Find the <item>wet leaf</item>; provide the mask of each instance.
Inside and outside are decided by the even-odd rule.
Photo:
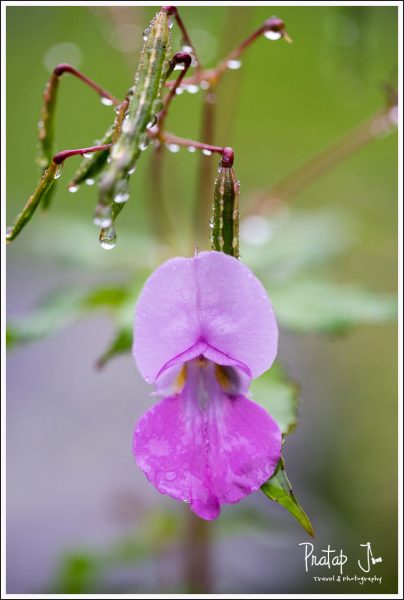
[[[309,280],[299,280],[271,289],[271,297],[278,320],[280,324],[292,330],[302,332],[321,332],[333,334],[344,333],[354,326],[367,323],[376,323],[395,320],[397,313],[397,302],[393,295],[383,294],[366,290],[354,285],[338,284],[325,281]]]
[[[265,483],[261,487],[261,489],[268,498],[280,504],[294,517],[310,536],[314,537],[314,531],[310,520],[297,500],[292,490],[292,487],[286,474],[284,461],[281,457],[274,475]]]
[[[265,408],[277,422],[283,435],[287,435],[294,431],[297,424],[297,413],[298,407],[299,387],[293,382],[288,379],[286,374],[278,363],[274,363],[273,367],[257,379],[252,382],[250,389],[250,394],[251,398]]]

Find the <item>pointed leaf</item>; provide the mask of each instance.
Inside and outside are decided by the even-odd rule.
[[[294,517],[310,536],[314,537],[314,531],[311,523],[308,517],[298,502],[292,490],[292,487],[287,477],[283,458],[281,458],[274,475],[265,483],[261,487],[261,489],[268,498],[282,505]]]

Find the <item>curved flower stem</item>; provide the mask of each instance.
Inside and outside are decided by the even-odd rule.
[[[196,54],[194,46],[191,40],[177,9],[177,7],[173,6],[166,6],[161,9],[166,11],[170,15],[174,17],[180,30],[182,34],[183,44],[193,49],[192,50],[193,57],[195,64],[195,68],[197,71],[201,69],[201,64],[199,59]]]
[[[168,94],[164,101],[164,105],[162,110],[158,116],[158,125],[159,129],[163,129],[164,122],[168,112],[169,107],[174,97],[175,97],[177,88],[179,87],[184,78],[186,73],[190,67],[192,59],[190,54],[183,52],[177,52],[170,61],[170,67],[168,71],[167,76],[168,77],[174,69],[177,64],[183,64],[184,68],[183,69],[175,81]]]
[[[184,551],[184,580],[187,591],[191,593],[200,593],[206,594],[210,593],[212,585],[211,576],[211,567],[209,553],[211,538],[210,523],[198,517],[192,512],[188,510],[186,516],[186,524]]]
[[[7,243],[13,241],[31,218],[41,202],[49,191],[57,178],[60,176],[60,171],[62,167],[62,163],[68,158],[72,156],[108,150],[111,144],[94,146],[78,149],[61,151],[54,156],[49,165],[44,171],[37,187],[33,194],[31,195],[16,219],[13,226],[7,229],[6,236]]]
[[[212,85],[216,85],[224,73],[228,68],[229,61],[239,59],[249,46],[262,35],[267,32],[271,32],[291,44],[292,40],[286,31],[284,22],[280,19],[276,17],[272,17],[266,21],[249,36],[231,51],[225,58],[221,60],[215,68],[211,69],[202,69],[196,70],[195,74],[191,77],[184,79],[184,84],[197,84],[204,80]],[[172,87],[173,82],[166,82],[165,87]]]
[[[382,136],[395,128],[397,124],[397,105],[393,104],[375,114],[370,118],[349,132],[339,140],[305,163],[285,178],[277,183],[272,188],[260,195],[258,199],[249,207],[248,212],[254,214],[259,213],[264,214],[272,209],[275,201],[289,201],[328,171],[357,151],[372,141]]]
[[[89,154],[94,152],[108,150],[111,146],[111,144],[102,144],[104,145],[99,145],[78,149],[65,150],[58,153],[53,157],[53,161],[58,165],[62,164],[66,159],[72,156],[79,155]]]

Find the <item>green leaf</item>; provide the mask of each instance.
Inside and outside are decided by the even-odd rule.
[[[268,498],[282,505],[294,517],[310,536],[314,537],[314,531],[311,523],[307,515],[297,500],[292,490],[292,487],[286,474],[284,460],[281,458],[274,474],[268,481],[261,486],[261,489]]]
[[[132,328],[123,328],[117,330],[110,344],[103,353],[98,359],[96,365],[98,368],[102,368],[113,358],[117,356],[122,354],[129,353],[132,347],[133,333]]]
[[[144,280],[144,274],[139,274],[138,279],[128,287],[110,286],[105,286],[88,291],[65,289],[52,293],[39,307],[28,315],[21,318],[11,320],[7,330],[7,344],[11,347],[17,344],[29,342],[52,335],[82,317],[92,313],[107,312],[115,319],[120,333],[120,339],[113,342],[114,348],[107,349],[106,353],[111,352],[115,355],[123,350],[123,330],[128,330],[133,319],[135,302]]]
[[[272,368],[257,379],[252,382],[250,392],[252,399],[265,408],[277,422],[283,435],[288,435],[294,430],[297,424],[297,415],[299,391],[299,387],[293,382],[289,380],[279,364],[275,363]]]
[[[397,314],[397,304],[395,296],[365,290],[357,286],[313,280],[299,280],[271,289],[271,299],[280,324],[292,330],[300,332],[320,332],[334,334],[344,333],[354,326],[367,323],[376,323],[394,320]]]

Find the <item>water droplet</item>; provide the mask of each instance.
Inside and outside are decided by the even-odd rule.
[[[122,192],[118,192],[114,197],[114,202],[118,203],[119,204],[126,203],[129,198],[129,193],[128,191],[124,191]]]
[[[107,159],[107,162],[108,164],[111,163],[112,158],[111,158],[110,154]]]
[[[185,44],[181,47],[181,51],[188,54],[192,53],[192,47],[186,44]]]
[[[188,149],[188,152],[193,153],[197,152],[196,151],[196,147],[192,146],[190,146],[186,149]]]
[[[101,103],[106,106],[112,106],[114,103],[112,99],[108,97],[105,96],[101,96],[100,99]]]
[[[165,145],[168,150],[173,153],[176,153],[180,151],[180,147],[178,144],[172,143],[166,143]]]
[[[204,154],[206,156],[210,156],[212,155],[212,151],[207,149],[202,149],[202,154]]]
[[[157,123],[157,115],[153,115],[150,121],[148,122],[147,127],[147,128],[151,128],[155,126]]]
[[[139,144],[139,148],[141,151],[145,151],[147,148],[150,142],[150,139],[148,135],[147,134],[142,137],[140,142]]]
[[[232,59],[227,62],[227,68],[232,70],[236,70],[240,68],[242,64],[240,60]]]
[[[108,228],[112,223],[112,212],[110,204],[106,206],[99,203],[96,207],[93,222],[95,226],[103,228]]]
[[[181,87],[177,87],[176,90],[176,94],[179,95],[183,94],[184,90],[184,88],[180,86]]]
[[[190,500],[188,499],[184,499],[183,502],[189,504],[190,502]]]
[[[161,99],[155,99],[152,105],[152,112],[154,113],[158,113],[162,110],[163,106],[163,103]]]
[[[199,85],[202,90],[206,90],[210,88],[210,82],[205,80],[202,80]]]
[[[128,117],[126,117],[123,122],[122,125],[122,131],[125,133],[132,133],[134,129],[134,125],[132,121],[130,121]]]
[[[168,26],[171,30],[174,24],[174,20],[172,16],[170,15],[168,19]]]
[[[264,37],[272,41],[280,39],[282,37],[282,33],[280,31],[276,31],[268,30],[264,32]]]
[[[132,175],[136,170],[136,165],[135,165],[128,170],[128,175]]]
[[[198,85],[194,84],[189,84],[185,86],[186,91],[191,94],[194,94],[198,92],[200,88],[199,87]]]
[[[92,158],[93,154],[92,152],[86,152],[81,155],[85,158],[88,159]]]
[[[68,186],[68,190],[70,193],[74,193],[78,191],[79,187],[78,185],[70,185]]]
[[[115,229],[112,225],[107,228],[103,228],[100,233],[99,241],[102,248],[108,250],[115,248],[117,238]]]
[[[85,181],[85,183],[89,186],[90,186],[94,185],[95,181],[95,180],[91,178],[87,178]]]
[[[149,27],[147,28],[143,31],[143,40],[145,41],[147,40],[150,33],[150,29]]]
[[[60,178],[62,173],[63,163],[57,165],[54,175],[54,179],[56,179]]]
[[[185,66],[183,63],[176,63],[174,67],[174,71],[184,70]]]
[[[171,481],[175,480],[177,476],[176,472],[170,471],[168,471],[165,475],[165,479],[169,481]]]

